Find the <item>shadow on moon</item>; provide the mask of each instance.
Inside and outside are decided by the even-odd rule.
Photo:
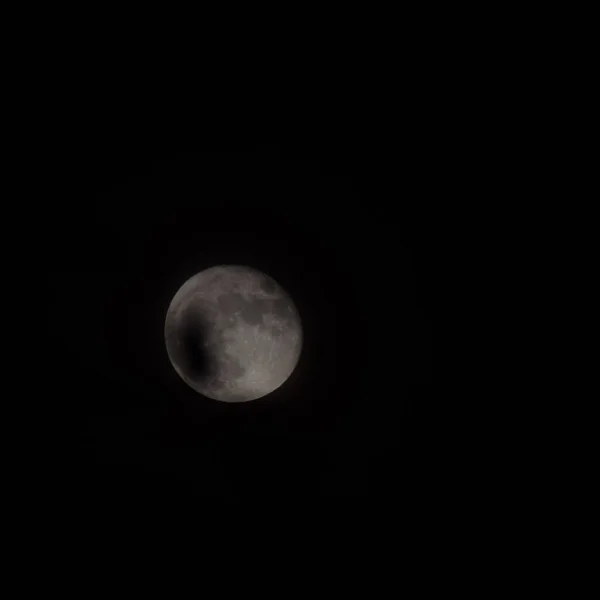
[[[217,372],[217,364],[210,352],[206,351],[206,346],[208,338],[208,326],[199,315],[188,315],[179,332],[178,360],[184,370],[185,375],[193,381],[216,377]]]

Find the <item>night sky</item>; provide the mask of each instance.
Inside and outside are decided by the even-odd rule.
[[[53,494],[78,498],[79,503],[136,503],[141,498],[192,504],[205,497],[234,502],[267,497],[371,496],[376,498],[407,494],[421,478],[427,410],[432,395],[431,336],[426,179],[429,175],[420,152],[321,144],[235,145],[188,150],[163,142],[145,143],[115,140],[99,145],[88,143],[62,155],[52,183],[52,203],[45,213],[49,244],[45,259],[48,295],[45,376],[56,407],[47,465],[52,474]],[[299,310],[304,330],[304,348],[296,372],[279,390],[259,401],[239,404],[220,403],[200,396],[181,380],[169,363],[164,342],[164,320],[168,305],[180,285],[191,275],[216,264],[246,264],[270,274],[289,292]]]

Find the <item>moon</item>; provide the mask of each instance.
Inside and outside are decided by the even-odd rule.
[[[273,278],[251,267],[235,265],[221,265],[201,271],[185,281],[174,296],[167,311],[164,330],[167,353],[173,368],[190,387],[204,396],[223,402],[245,402],[261,398],[279,388],[290,376],[298,363],[302,346],[302,325],[297,309],[289,296]]]

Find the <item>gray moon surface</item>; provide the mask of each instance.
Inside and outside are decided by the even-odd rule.
[[[213,267],[196,274],[184,282],[173,298],[167,312],[164,331],[168,357],[175,370],[190,387],[205,396],[222,402],[244,402],[258,399],[276,390],[289,378],[298,363],[302,346],[302,327],[298,312],[290,297],[270,276],[248,266],[225,265]]]

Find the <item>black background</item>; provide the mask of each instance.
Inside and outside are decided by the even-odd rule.
[[[235,502],[256,498],[338,495],[365,495],[376,497],[411,494],[423,477],[428,405],[431,400],[431,337],[428,244],[429,158],[423,148],[354,143],[280,144],[233,143],[187,147],[170,140],[127,140],[118,138],[99,142],[86,140],[52,156],[47,183],[49,199],[42,210],[44,249],[46,353],[40,372],[53,414],[47,428],[42,461],[56,497],[76,497],[79,503],[194,502],[206,497]],[[186,278],[208,266],[224,264],[247,264],[269,273],[291,294],[302,316],[305,340],[300,363],[292,377],[276,392],[257,402],[231,405],[203,398],[184,383],[169,364],[163,340],[164,316],[172,296]]]

